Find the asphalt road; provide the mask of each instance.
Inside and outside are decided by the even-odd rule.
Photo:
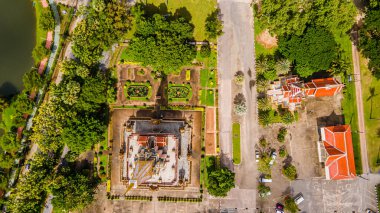
[[[254,160],[254,146],[258,139],[258,129],[256,99],[257,96],[255,87],[250,88],[255,79],[255,74],[254,63],[255,59],[254,46],[253,15],[250,5],[251,1],[245,0],[218,0],[221,11],[222,19],[224,26],[224,34],[218,38],[218,62],[219,84],[219,104],[220,138],[220,148],[224,158],[223,163],[227,165],[236,172],[236,188],[233,194],[243,199],[247,200],[247,194],[250,195],[249,201],[243,206],[234,206],[232,207],[254,208],[256,204],[255,202],[257,179],[257,173],[256,164]],[[244,94],[247,102],[248,110],[245,116],[241,117],[241,152],[242,162],[238,165],[231,165],[232,153],[232,126],[233,100],[236,94],[233,90],[234,85],[233,76],[238,71],[244,72],[245,80],[240,92]]]

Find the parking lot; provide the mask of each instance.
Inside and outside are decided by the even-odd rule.
[[[299,205],[301,212],[330,213],[336,212],[337,213],[356,213],[364,212],[368,208],[373,210],[377,210],[376,196],[375,191],[375,185],[380,183],[380,176],[376,174],[372,174],[368,176],[359,177],[355,180],[335,181],[328,181],[321,178],[319,179],[301,180],[297,180],[291,183],[291,187],[294,195],[302,193],[305,200]]]

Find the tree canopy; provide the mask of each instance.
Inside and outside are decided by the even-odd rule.
[[[332,31],[337,30],[344,33],[348,31],[352,26],[357,12],[352,1],[332,0],[297,1],[291,0],[284,0],[280,1],[276,0],[263,0],[261,3],[261,7],[257,14],[260,20],[270,31],[275,33],[280,36],[289,34],[302,35],[308,26],[313,25],[327,28]]]
[[[49,190],[54,196],[52,202],[53,206],[63,210],[71,211],[83,209],[86,205],[90,204],[94,199],[95,190],[97,182],[91,178],[86,170],[76,171],[69,167],[63,167],[56,177],[53,179],[49,185]]]
[[[210,172],[210,174],[208,174],[208,180],[207,187],[208,191],[211,195],[219,197],[223,197],[227,196],[227,193],[235,186],[234,182],[235,174],[226,168],[221,168]]]
[[[329,69],[332,63],[337,57],[337,45],[332,34],[324,28],[319,28],[309,27],[304,35],[300,36],[283,36],[279,38],[279,51],[287,58],[295,62],[295,68],[298,74],[302,77],[307,77],[318,71],[325,70]]]
[[[360,36],[359,39],[359,47],[362,51],[362,53],[365,57],[369,59],[369,63],[368,65],[370,69],[375,75],[375,76],[380,77],[380,10],[375,8],[370,7],[368,10],[364,19],[364,23],[363,27],[359,31]]]
[[[205,28],[206,30],[206,34],[209,39],[215,39],[223,33],[223,25],[219,17],[220,10],[218,9],[217,9],[209,15],[206,19]]]
[[[122,39],[130,27],[130,16],[128,7],[126,1],[109,0],[111,1],[97,0],[92,3],[92,7],[86,10],[86,18],[80,22],[73,32],[73,45],[72,49],[75,56],[85,65],[90,66],[98,62],[101,56],[102,52],[108,48],[114,43]]]
[[[137,20],[137,29],[134,36],[130,42],[127,52],[128,58],[133,61],[140,62],[145,66],[151,66],[153,69],[164,72],[166,74],[179,72],[180,67],[191,63],[191,61],[195,58],[196,50],[194,45],[189,44],[189,41],[192,40],[193,32],[193,26],[183,18],[180,18],[173,20],[164,17],[158,14],[156,14],[151,17],[146,18],[141,15]]]

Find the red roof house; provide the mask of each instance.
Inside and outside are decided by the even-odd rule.
[[[349,125],[343,125],[339,126],[333,126],[325,127],[321,128],[321,136],[322,140],[321,144],[324,148],[325,161],[325,165],[326,179],[333,180],[352,179],[356,177],[356,172],[354,160],[354,155],[352,141],[351,130]]]
[[[343,84],[339,83],[335,78],[327,78],[323,79],[313,79],[312,81],[305,84],[305,93],[307,96],[322,97],[329,96],[333,96],[341,91],[343,87]]]
[[[267,94],[270,98],[273,103],[280,105],[284,108],[289,108],[290,112],[294,110],[301,105],[302,100],[308,97],[318,97],[333,96],[340,92],[344,85],[339,82],[334,78],[314,79],[310,82],[305,83],[296,76],[288,76],[282,78],[278,81],[273,82],[270,86],[270,90],[267,91]]]

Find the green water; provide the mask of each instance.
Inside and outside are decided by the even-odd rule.
[[[22,88],[22,75],[32,67],[33,61],[31,57],[31,53],[35,43],[35,24],[34,9],[30,0],[0,0],[0,97],[18,93]]]

